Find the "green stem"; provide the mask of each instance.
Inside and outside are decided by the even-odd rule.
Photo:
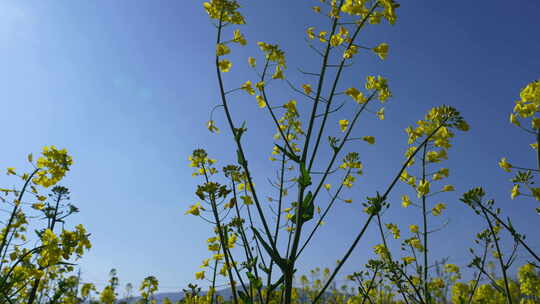
[[[322,136],[327,119],[328,115],[330,112],[330,107],[343,69],[346,59],[342,59],[335,77],[329,97],[326,104],[326,107],[316,141],[312,154],[308,168],[310,171],[316,157],[317,152]],[[363,26],[369,18],[375,9],[378,5],[377,1],[372,7],[368,13],[362,20],[358,25],[355,31],[352,36],[350,41],[347,47],[347,49],[353,44],[359,32]]]
[[[540,256],[539,256],[526,244],[521,235],[517,234],[517,232],[498,217],[499,216],[481,204],[478,204],[482,210],[482,211],[487,213],[490,215],[508,231],[511,233],[514,238],[539,262],[540,262]]]
[[[235,284],[233,276],[231,269],[231,264],[228,253],[227,248],[228,244],[227,235],[227,231],[223,231],[220,218],[218,213],[216,199],[214,193],[209,193],[209,197],[212,209],[212,211],[215,221],[220,243],[223,249],[223,252],[228,275],[231,286],[231,290],[233,295],[234,304],[238,304],[237,293]],[[202,166],[206,182],[209,183],[209,178],[206,169],[204,165]]]
[[[423,244],[424,248],[423,253],[424,266],[423,273],[424,297],[427,304],[431,304],[431,297],[428,288],[428,234],[427,219],[426,196],[422,194],[422,204],[423,226]],[[427,144],[423,146],[422,167],[422,183],[426,183],[426,160]]]
[[[326,283],[322,289],[319,292],[315,299],[313,300],[312,304],[316,304],[316,303],[322,296],[337,274],[357,245],[360,240],[367,229],[375,214],[371,214],[368,219],[365,223],[360,232],[355,239],[342,259],[339,260],[339,263],[336,268],[328,279]]]
[[[244,160],[246,159],[244,151],[239,138],[236,135],[236,129],[228,106],[228,102],[226,96],[222,77],[221,72],[219,68],[219,58],[217,55],[215,58],[215,66],[218,79],[218,83],[223,107],[226,115],[227,120],[237,146],[238,152]],[[276,246],[271,233],[255,189],[249,169],[245,160],[241,165],[245,172],[247,180],[253,195],[253,197],[257,210],[265,231],[265,233],[272,247],[276,254],[278,253]],[[220,18],[218,27],[217,44],[221,43],[221,35],[223,24],[222,15]]]
[[[540,170],[540,132],[539,130],[537,134],[536,132],[536,159],[538,167],[538,170]]]
[[[482,273],[480,270],[475,280],[467,303],[470,304],[471,304],[475,293],[480,281],[482,274]],[[481,262],[482,260],[480,267],[483,269],[485,267],[485,263],[487,258],[488,247],[489,243],[487,240],[484,248],[483,256]]]
[[[508,304],[512,304],[512,301],[509,286],[507,275],[507,269],[505,265],[504,264],[502,253],[499,244],[498,238],[493,226],[493,225],[487,213],[482,209],[485,218],[489,226],[490,231],[494,240],[497,252],[497,258],[499,262],[503,276],[505,291],[507,302]]]
[[[17,213],[18,208],[22,201],[23,196],[29,183],[33,177],[40,169],[36,168],[26,180],[20,193],[15,203],[6,227],[6,229],[2,238],[2,242],[0,245],[0,255],[4,250],[5,249],[7,253],[7,246],[9,246],[9,243],[7,243],[9,232],[10,234],[10,229],[14,219]],[[0,260],[0,269],[1,269],[3,262],[3,258],[1,262]],[[4,256],[2,253],[2,258]]]

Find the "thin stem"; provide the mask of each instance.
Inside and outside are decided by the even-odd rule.
[[[382,222],[379,214],[377,214],[377,221],[380,234],[385,250],[388,255],[389,263],[394,266],[393,258],[387,244],[386,237],[383,231],[382,224]],[[400,276],[405,277],[418,297],[420,303],[424,303],[421,293],[416,287],[413,283],[411,279],[409,277],[401,268],[397,267],[400,271]],[[406,296],[403,288],[399,279],[394,282],[397,286],[404,299],[406,299]],[[396,268],[391,268],[394,275],[396,275],[395,271],[393,270]]]
[[[355,248],[358,243],[367,229],[375,214],[371,214],[359,233],[346,253],[340,261],[336,268],[331,275],[324,286],[313,301],[312,304],[315,304],[322,296],[330,284],[341,268],[347,260],[352,252]]]
[[[512,234],[512,236],[530,253],[539,263],[540,261],[540,257],[527,245],[523,239],[513,228],[508,225],[498,217],[499,216],[481,204],[478,204],[482,210],[482,211],[487,213],[490,215],[508,231]]]
[[[539,130],[536,135],[537,153],[537,158],[538,170],[540,170],[540,130]]]
[[[322,136],[329,112],[330,106],[332,102],[338,83],[346,60],[347,59],[343,58],[340,63],[338,71],[337,71],[327,103],[322,122],[321,123],[312,155],[309,163],[308,170],[312,168]],[[378,5],[377,1],[372,7],[368,13],[363,19],[357,27],[355,31],[347,48],[351,46],[356,38],[356,37],[363,26]]]
[[[503,276],[504,284],[507,302],[508,304],[512,304],[512,301],[509,286],[507,275],[507,270],[504,264],[502,253],[499,244],[498,238],[491,221],[489,218],[488,214],[484,211],[483,212],[484,216],[488,224],[496,247],[497,253],[497,258],[500,264],[501,269]]]
[[[423,232],[423,241],[424,245],[423,256],[424,263],[423,272],[424,298],[426,299],[426,303],[430,304],[431,298],[428,288],[428,234],[426,204],[426,196],[422,194],[422,198]],[[426,157],[427,145],[424,145],[423,149],[422,162],[422,183],[426,183]]]
[[[482,275],[482,272],[480,271],[474,282],[473,288],[470,295],[467,303],[470,304],[471,304],[475,293]],[[489,243],[490,242],[486,241],[484,248],[483,256],[481,262],[481,266],[479,266],[483,269],[485,267],[485,263],[487,258],[487,254],[489,245]]]
[[[219,68],[219,58],[217,55],[215,58],[215,64],[221,98],[227,120],[237,146],[238,152],[244,160],[246,159],[244,151],[239,138],[236,133],[236,129],[228,106],[228,102],[225,93],[223,81],[220,69]],[[243,168],[246,174],[247,179],[250,187],[257,210],[265,231],[265,233],[272,247],[276,254],[278,253],[275,242],[274,242],[268,225],[254,186],[250,172],[246,160],[240,164]],[[219,25],[218,27],[217,44],[219,44],[221,39],[221,35],[223,24],[222,18],[220,17]]]
[[[18,196],[17,201],[15,201],[13,210],[12,211],[10,217],[6,226],[4,234],[2,238],[2,242],[0,245],[0,253],[4,252],[4,247],[10,245],[7,243],[9,232],[10,234],[10,229],[17,213],[17,210],[22,201],[23,196],[29,183],[33,177],[40,169],[36,168],[26,180],[21,191]],[[0,270],[2,266],[4,261],[0,261]],[[7,252],[7,247],[6,250]]]
[[[321,225],[321,222],[325,217],[336,200],[338,198],[339,194],[343,188],[343,182],[342,182],[339,187],[335,194],[332,198],[329,204],[325,210],[317,223],[302,246],[297,255],[296,258],[298,258],[309,242],[317,230]],[[345,177],[349,175],[351,171],[350,168],[346,173]]]

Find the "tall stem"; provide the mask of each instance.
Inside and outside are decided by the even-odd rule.
[[[540,170],[540,132],[539,130],[537,134],[536,132],[536,159],[538,166],[538,170]]]
[[[427,216],[426,199],[426,195],[422,195],[422,204],[423,226],[423,248],[424,246],[423,255],[424,265],[423,272],[424,297],[427,304],[431,304],[431,299],[428,288],[428,237]],[[423,146],[422,167],[422,183],[426,183],[426,158],[427,144]]]
[[[512,304],[512,301],[509,286],[507,275],[507,268],[504,263],[503,258],[498,239],[497,235],[494,229],[493,225],[486,212],[485,212],[483,208],[482,211],[487,222],[495,244],[497,252],[497,258],[499,262],[503,276],[505,287],[506,299],[508,304]]]

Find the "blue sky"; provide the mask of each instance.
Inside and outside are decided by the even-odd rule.
[[[68,148],[75,162],[64,182],[72,191],[72,200],[82,211],[72,218],[72,223],[83,223],[92,234],[93,248],[80,263],[84,278],[102,287],[111,268],[117,268],[122,284],[131,282],[137,285],[147,275],[157,275],[163,291],[175,291],[192,281],[202,259],[208,256],[205,239],[211,235],[210,227],[197,218],[183,215],[188,206],[196,201],[194,191],[198,180],[192,178],[187,159],[193,149],[203,147],[223,165],[235,161],[235,150],[222,113],[216,112],[215,119],[222,132],[218,135],[210,134],[205,127],[210,111],[219,101],[213,64],[215,32],[202,8],[202,1],[103,1],[31,1],[3,0],[0,4],[0,96],[3,112],[2,123],[4,149],[0,152],[1,166],[24,168],[25,155],[47,145]],[[533,139],[508,123],[508,116],[521,88],[540,76],[540,42],[535,36],[540,26],[537,14],[540,4],[535,0],[503,1],[461,1],[402,2],[396,26],[382,25],[367,30],[361,37],[367,46],[387,42],[390,46],[389,58],[383,62],[371,53],[364,53],[347,72],[343,86],[362,83],[367,74],[380,74],[389,78],[394,97],[386,107],[386,120],[380,121],[368,116],[357,134],[377,136],[377,144],[373,146],[357,143],[350,148],[359,152],[365,167],[365,174],[348,194],[356,201],[351,205],[340,204],[299,266],[301,272],[317,266],[330,266],[339,258],[362,224],[361,200],[366,196],[385,189],[403,159],[406,143],[404,128],[422,117],[430,107],[442,104],[454,105],[469,122],[472,131],[457,135],[446,166],[451,169],[450,180],[458,191],[436,198],[447,203],[449,224],[436,238],[433,256],[448,257],[460,266],[468,262],[467,248],[472,245],[472,235],[482,227],[480,219],[458,201],[459,194],[476,185],[482,185],[514,221],[515,226],[528,233],[533,247],[540,249],[540,241],[534,233],[539,218],[532,211],[539,203],[527,199],[509,200],[510,177],[496,165],[503,155],[518,164],[535,164],[535,155],[527,146]],[[226,87],[233,88],[256,76],[245,65],[247,56],[260,57],[255,41],[278,43],[286,53],[288,64],[287,77],[297,85],[309,81],[296,71],[297,67],[312,71],[318,68],[318,57],[306,46],[304,30],[310,25],[323,30],[327,20],[308,9],[320,1],[242,1],[242,11],[247,17],[247,25],[241,28],[250,43],[246,48],[233,48],[233,70],[226,76]],[[267,113],[258,109],[253,99],[238,93],[232,98],[236,121],[247,120],[249,129],[245,140],[257,182],[263,186],[266,176],[273,174],[267,161],[272,145],[273,127]],[[417,210],[401,210],[398,198],[409,189],[399,186],[391,198],[396,203],[385,215],[385,219],[401,224],[420,223]],[[343,272],[357,271],[377,241],[376,231],[371,228],[369,237],[361,244]],[[275,100],[298,99],[301,109],[307,102],[277,82],[271,86]],[[13,179],[1,176],[3,186],[13,185]],[[347,118],[348,108],[334,119]]]

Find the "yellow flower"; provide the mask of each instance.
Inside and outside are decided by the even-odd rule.
[[[67,153],[66,149],[57,150],[55,146],[45,146],[42,153],[44,155],[38,159],[36,164],[41,170],[37,172],[37,176],[32,179],[33,183],[47,188],[55,184],[63,178],[71,165],[72,165],[72,158]]]
[[[407,256],[408,257],[403,257],[402,259],[404,263],[404,264],[408,265],[416,261],[417,260],[413,257]]]
[[[232,63],[228,60],[224,59],[226,60],[219,61],[218,64],[219,68],[221,72],[229,72],[232,66]]]
[[[206,210],[201,206],[200,202],[198,202],[194,205],[191,205],[189,209],[184,213],[187,214],[191,214],[199,217],[201,209],[202,210]]]
[[[408,195],[403,195],[402,198],[402,206],[405,208],[407,208],[411,203],[410,199]]]
[[[365,98],[362,92],[361,92],[357,89],[353,87],[352,87],[345,90],[345,94],[349,96],[359,104],[362,104],[366,102],[367,100],[367,98]]]
[[[256,96],[257,103],[260,108],[262,108],[266,107],[266,103],[263,97],[259,95]]]
[[[377,46],[378,47],[373,48],[373,52],[374,52],[383,60],[385,59],[388,53],[389,46],[385,43],[382,43]]]
[[[518,196],[520,195],[519,189],[519,185],[517,184],[515,184],[512,189],[511,192],[511,199],[513,199]]]
[[[201,264],[200,268],[208,267],[209,265],[209,263],[210,259],[204,259],[202,265]]]
[[[449,169],[445,168],[441,168],[438,172],[440,174],[446,177],[450,176],[449,175]]]
[[[409,228],[412,233],[418,233],[419,231],[419,227],[416,225],[410,225]]]
[[[7,168],[7,175],[16,175],[15,168],[9,167],[11,168]]]
[[[312,8],[314,12],[319,13],[320,13],[321,9],[320,6],[313,6]]]
[[[499,165],[503,170],[507,172],[511,172],[512,165],[509,163],[508,163],[506,158],[504,157],[499,161]]]
[[[255,86],[259,91],[262,91],[264,89],[264,85],[265,85],[264,81],[260,81],[256,83]]]
[[[370,144],[374,144],[375,142],[375,138],[372,136],[366,136],[362,137],[362,139]]]
[[[324,187],[326,190],[330,190],[331,188],[331,184],[325,184]]]
[[[237,10],[240,6],[234,1],[226,0],[228,1],[216,0],[212,0],[209,2],[204,2],[203,5],[205,10],[211,19],[215,19],[220,20],[225,23],[240,24],[245,24],[245,19]]]
[[[344,37],[348,37],[349,36],[349,32],[347,28],[343,26],[340,26],[339,31],[339,35],[340,35]]]
[[[248,94],[253,95],[255,94],[255,92],[252,86],[252,85],[251,81],[247,80],[241,87],[241,89],[246,91]]]
[[[324,37],[328,34],[327,33],[326,31],[321,31],[318,35],[320,41],[322,42],[326,42],[326,38]]]
[[[520,123],[516,116],[512,113],[510,115],[510,122],[515,125],[518,126],[520,126]]]
[[[540,118],[534,117],[531,122],[532,124],[532,128],[535,129],[540,129]]]
[[[352,203],[352,199],[345,199],[344,202],[346,203],[350,203],[348,204]]]
[[[405,242],[421,252],[425,251],[424,250],[424,248],[422,244],[418,238],[414,237],[414,238],[409,239]]]
[[[386,109],[382,108],[376,112],[376,116],[377,115],[379,120],[384,120],[385,116],[384,111]]]
[[[304,92],[306,95],[310,95],[312,93],[312,89],[310,84],[303,84],[302,87],[304,91]]]
[[[453,191],[455,190],[453,186],[451,185],[445,185],[442,190],[442,191],[446,192]]]
[[[228,239],[228,248],[234,248],[237,238],[237,236],[238,235],[235,234],[231,235]]]
[[[256,66],[256,59],[250,56],[249,58],[248,56],[248,64],[253,68],[257,67]]]
[[[235,30],[233,33],[233,42],[238,43],[243,46],[247,44],[247,42],[245,38],[241,33],[240,30]]]
[[[330,41],[330,45],[334,47],[341,45],[344,41],[344,38],[339,34],[335,34],[331,36]]]
[[[345,132],[349,124],[349,121],[347,120],[339,120],[340,131]]]
[[[212,243],[208,245],[208,250],[214,252],[216,252],[220,250],[220,244],[218,243]]]
[[[216,45],[216,56],[222,56],[230,53],[230,49],[224,44],[220,43]]]
[[[351,188],[356,179],[353,175],[349,174],[345,177],[345,178],[342,184],[345,186],[349,188]]]
[[[284,77],[282,69],[279,65],[276,68],[275,72],[272,76],[272,79],[284,79]]]
[[[386,260],[389,258],[389,253],[386,247],[387,246],[381,245],[383,244],[379,244],[373,247],[374,251],[381,259]]]
[[[532,188],[530,189],[533,196],[537,201],[540,201],[540,188]]]
[[[446,205],[442,203],[439,203],[435,205],[435,206],[432,210],[432,214],[435,216],[437,216],[441,214],[442,212],[442,210],[446,209]]]
[[[311,40],[315,38],[314,31],[314,27],[309,27],[306,31],[307,34],[309,39]]]
[[[45,204],[43,203],[34,203],[33,205],[32,203],[32,208],[37,210],[41,210],[45,208]]]
[[[265,54],[266,59],[271,62],[275,62],[280,66],[285,67],[285,58],[284,53],[281,49],[280,50],[278,45],[266,44],[268,43],[260,42],[256,43],[258,44],[260,48]]]
[[[195,273],[195,277],[197,280],[201,280],[205,278],[205,271],[199,271],[201,272],[197,272]]]
[[[394,239],[399,239],[400,237],[400,231],[397,225],[390,223],[388,224],[386,224],[387,229],[389,229],[393,235]]]
[[[253,199],[249,196],[241,196],[241,200],[242,199],[244,204],[247,205],[252,205],[253,203]]]
[[[213,120],[209,120],[207,123],[207,127],[210,132],[215,133],[219,133],[219,129],[215,126],[215,122]]]
[[[418,186],[417,189],[417,195],[419,198],[428,194],[430,190],[430,183],[426,180],[424,181],[420,181]]]
[[[343,58],[346,59],[351,59],[358,51],[358,47],[354,45],[351,45],[343,54]]]

